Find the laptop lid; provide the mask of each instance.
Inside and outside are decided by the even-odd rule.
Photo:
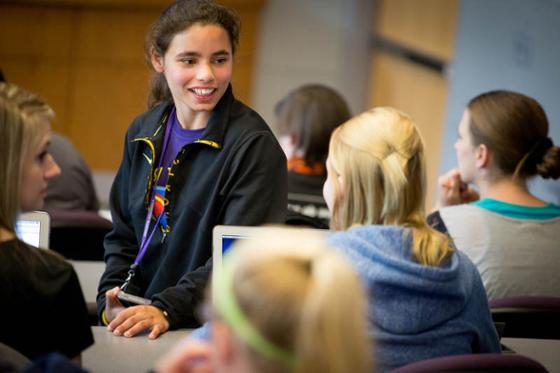
[[[223,257],[225,253],[229,251],[237,240],[246,239],[258,236],[268,236],[272,237],[276,234],[278,234],[278,226],[257,227],[251,226],[231,226],[219,225],[214,227],[213,232],[213,263],[212,278],[221,270]],[[292,227],[282,227],[285,228],[290,228],[313,231],[326,235],[329,231],[329,230],[322,229],[300,228]]]
[[[50,217],[47,212],[39,211],[35,211],[33,212],[23,213],[18,216],[18,220],[16,222],[16,234],[19,239],[32,246],[47,249],[49,248],[50,221]]]

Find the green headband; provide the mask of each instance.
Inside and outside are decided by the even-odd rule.
[[[297,365],[297,358],[293,353],[282,348],[271,342],[258,331],[251,323],[244,314],[237,302],[233,293],[233,267],[232,262],[234,259],[230,253],[224,260],[222,270],[215,274],[212,297],[213,299],[213,304],[227,324],[233,329],[240,339],[259,353],[268,358],[280,361],[286,365],[293,366]]]

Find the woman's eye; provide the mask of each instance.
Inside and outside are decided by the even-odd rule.
[[[45,159],[48,153],[48,152],[49,151],[45,150],[43,151],[37,155],[37,160],[41,162],[43,162]]]
[[[218,64],[223,64],[227,62],[228,60],[228,58],[226,57],[221,57],[219,58],[218,58],[214,61]]]

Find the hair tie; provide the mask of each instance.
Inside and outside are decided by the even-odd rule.
[[[537,142],[529,152],[528,154],[528,158],[535,159],[533,160],[540,161],[541,160],[549,149],[554,146],[552,139],[549,137],[547,137]]]
[[[544,150],[546,151],[552,147],[554,146],[552,139],[549,137],[547,137],[541,141],[541,144]]]

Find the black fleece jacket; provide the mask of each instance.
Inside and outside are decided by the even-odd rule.
[[[234,98],[230,86],[214,110],[204,132],[199,140],[184,147],[179,153],[170,172],[166,196],[170,200],[166,210],[170,231],[164,236],[161,230],[157,230],[126,292],[152,299],[153,305],[167,311],[171,329],[196,326],[195,309],[202,299],[212,266],[211,254],[212,230],[215,225],[259,225],[265,223],[281,223],[285,221],[287,201],[287,169],[285,156],[268,126],[258,114]],[[113,229],[105,238],[105,261],[107,265],[98,287],[97,306],[100,317],[105,305],[105,292],[113,287],[122,285],[138,252],[145,221],[154,172],[153,167],[157,164],[167,118],[172,106],[168,103],[160,105],[136,118],[127,132],[123,159],[113,184],[110,199]]]

